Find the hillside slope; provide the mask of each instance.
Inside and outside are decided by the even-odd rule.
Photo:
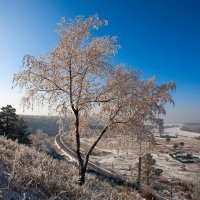
[[[8,200],[11,199],[67,199],[105,199],[132,199],[136,200],[140,198],[137,193],[132,190],[120,186],[112,185],[104,181],[101,181],[87,174],[87,181],[85,185],[81,187],[76,184],[74,180],[77,180],[77,170],[75,166],[65,161],[54,160],[46,155],[47,154],[37,152],[34,148],[30,148],[19,144],[0,136],[0,199]]]

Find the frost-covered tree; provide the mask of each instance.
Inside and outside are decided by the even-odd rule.
[[[23,62],[24,69],[20,72],[14,75],[14,85],[26,89],[26,94],[22,100],[24,108],[33,106],[34,104],[38,104],[42,105],[47,103],[49,106],[49,110],[53,110],[59,113],[61,118],[70,117],[71,122],[70,129],[75,141],[77,158],[79,165],[80,185],[84,184],[86,170],[91,153],[108,129],[112,129],[126,133],[130,127],[136,128],[147,121],[153,121],[154,116],[159,113],[163,113],[165,103],[173,101],[169,93],[169,89],[174,89],[174,84],[171,83],[158,86],[154,80],[141,80],[138,72],[131,69],[126,68],[121,65],[113,66],[112,58],[117,53],[119,46],[116,42],[116,37],[104,36],[96,36],[92,33],[102,26],[107,24],[107,21],[101,20],[96,15],[85,19],[82,17],[77,17],[73,20],[66,22],[62,19],[57,30],[60,40],[55,49],[51,52],[43,56],[37,57],[29,55],[25,56]],[[97,134],[96,140],[89,149],[84,158],[81,152],[81,142],[80,138],[82,133],[86,132],[90,125],[91,119],[100,124],[102,128]]]

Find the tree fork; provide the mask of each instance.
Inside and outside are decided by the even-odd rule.
[[[86,156],[84,165],[79,168],[79,174],[80,178],[79,176],[79,182],[78,180],[79,185],[83,185],[85,182],[85,175],[88,164],[89,158],[91,154],[91,153],[98,143],[99,141],[107,130],[108,128],[108,126],[106,126],[103,130],[100,135],[97,139],[93,144],[88,152]]]

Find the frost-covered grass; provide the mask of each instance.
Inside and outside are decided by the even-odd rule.
[[[26,147],[3,137],[0,137],[0,199],[36,199],[107,199],[132,199],[136,200],[140,198],[136,192],[129,188],[113,185],[105,181],[99,180],[87,174],[86,183],[83,187],[79,186],[75,183],[78,178],[77,175],[77,168],[72,164],[65,161],[60,161],[52,159],[44,153],[38,152],[33,148]]]

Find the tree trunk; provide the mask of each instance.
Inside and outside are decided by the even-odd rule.
[[[149,185],[149,173],[150,175],[149,169],[147,169],[146,178],[146,184]]]
[[[78,183],[80,186],[84,185],[85,181],[85,179],[86,167],[84,166],[82,167],[80,167],[79,170],[79,178]]]
[[[79,126],[79,114],[77,110],[74,111],[76,119],[75,123],[76,135],[76,153],[78,161],[79,167],[79,179],[78,181],[79,185],[83,185],[85,181],[85,174],[86,170],[84,166],[83,160],[80,152],[80,141]]]
[[[141,159],[142,159],[141,155],[139,155],[139,159],[138,168],[138,176],[136,186],[136,190],[140,191],[140,187],[141,177]]]

